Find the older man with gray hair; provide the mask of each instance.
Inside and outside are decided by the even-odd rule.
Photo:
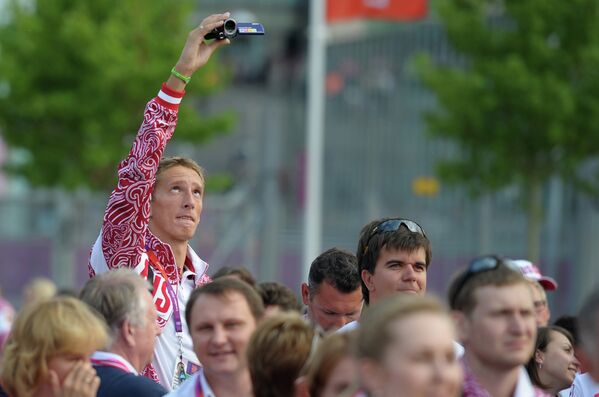
[[[570,397],[594,397],[599,395],[599,288],[596,288],[587,298],[580,309],[578,317],[579,331],[582,347],[581,362],[584,367],[588,368],[588,372],[576,376],[570,392]]]
[[[80,298],[103,316],[110,331],[110,342],[104,351],[98,351],[93,354],[92,362],[102,383],[97,393],[97,397],[109,397],[161,396],[167,393],[166,389],[152,380],[138,375],[152,359],[156,337],[160,332],[157,322],[157,313],[153,302],[149,284],[133,270],[123,268],[101,274],[89,280],[81,291]]]

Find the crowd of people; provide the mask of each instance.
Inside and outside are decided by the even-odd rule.
[[[432,259],[433,246],[422,226],[408,218],[384,218],[371,221],[360,231],[355,254],[331,247],[311,263],[308,279],[300,287],[302,306],[292,290],[277,282],[258,283],[246,268],[224,268],[209,277],[208,266],[189,245],[201,219],[205,182],[204,171],[193,159],[163,156],[166,145],[175,132],[178,108],[188,82],[219,47],[229,44],[229,39],[206,42],[203,36],[222,25],[229,13],[208,16],[189,35],[180,57],[157,96],[147,104],[142,124],[127,157],[118,166],[118,184],[110,196],[99,237],[93,246],[88,266],[90,279],[76,296],[45,296],[31,300],[15,315],[11,311],[4,324],[7,335],[0,364],[0,394],[15,397],[161,396],[246,397],[320,397],[343,396],[470,397],[599,396],[599,289],[591,293],[575,316],[563,317],[552,323],[545,291],[557,289],[557,283],[527,260],[514,260],[493,255],[475,258],[448,283],[447,301],[427,294],[427,279]]]

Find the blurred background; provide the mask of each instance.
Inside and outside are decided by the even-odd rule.
[[[599,36],[594,21],[599,15],[594,0],[571,3],[554,0],[504,1],[414,1],[415,8],[397,11],[394,0],[358,2],[377,11],[354,16],[346,6],[354,0],[329,0],[325,25],[324,134],[321,250],[335,246],[354,252],[361,227],[372,219],[387,216],[407,217],[421,224],[432,242],[433,260],[429,272],[429,289],[442,295],[453,273],[475,255],[493,253],[531,259],[560,283],[558,291],[548,294],[554,314],[572,313],[599,276],[599,215],[595,180],[599,140]],[[188,31],[208,14],[229,10],[237,21],[259,21],[266,27],[265,37],[238,37],[195,77],[176,134],[166,153],[191,156],[208,170],[208,189],[201,223],[192,247],[210,264],[211,274],[223,266],[246,266],[261,280],[278,280],[298,292],[305,270],[304,245],[307,163],[306,135],[310,6],[309,0],[104,1],[93,5],[67,0],[49,2],[0,0],[0,203],[0,285],[3,295],[19,306],[24,285],[34,277],[47,276],[64,288],[79,288],[87,278],[87,257],[100,229],[105,204],[115,179],[118,159],[125,156],[141,118],[145,102],[155,95],[177,57]]]

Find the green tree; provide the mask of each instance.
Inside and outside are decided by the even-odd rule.
[[[95,189],[110,187],[115,183],[117,162],[126,154],[141,121],[144,104],[156,94],[178,57],[188,32],[192,29],[190,18],[193,4],[192,0],[100,0],[88,1],[66,0],[43,0],[35,1],[7,0],[0,25],[0,130],[10,147],[24,149],[29,160],[10,166],[9,170],[26,177],[33,185],[73,187],[85,186]],[[182,105],[175,139],[198,143],[215,133],[231,128],[232,115],[224,114],[209,118],[200,118],[189,97]],[[204,97],[223,85],[224,72],[218,70],[217,61],[213,60],[190,83],[189,91]]]
[[[543,215],[543,188],[550,177],[557,176],[581,191],[593,195],[597,194],[597,173],[588,173],[589,160],[599,152],[599,3],[595,0],[494,0],[439,0],[435,4],[450,44],[461,58],[460,65],[451,65],[424,56],[417,63],[424,82],[436,95],[438,107],[427,115],[428,128],[434,135],[457,143],[461,150],[459,157],[440,162],[438,170],[442,178],[451,183],[466,185],[475,195],[489,193],[510,185],[518,184],[528,219],[528,255],[534,261],[540,257],[540,237]]]

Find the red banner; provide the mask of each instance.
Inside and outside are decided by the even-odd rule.
[[[427,11],[427,7],[426,0],[327,0],[327,21],[332,22],[345,21],[355,19],[375,19],[398,20],[402,21],[420,19],[426,17]]]

